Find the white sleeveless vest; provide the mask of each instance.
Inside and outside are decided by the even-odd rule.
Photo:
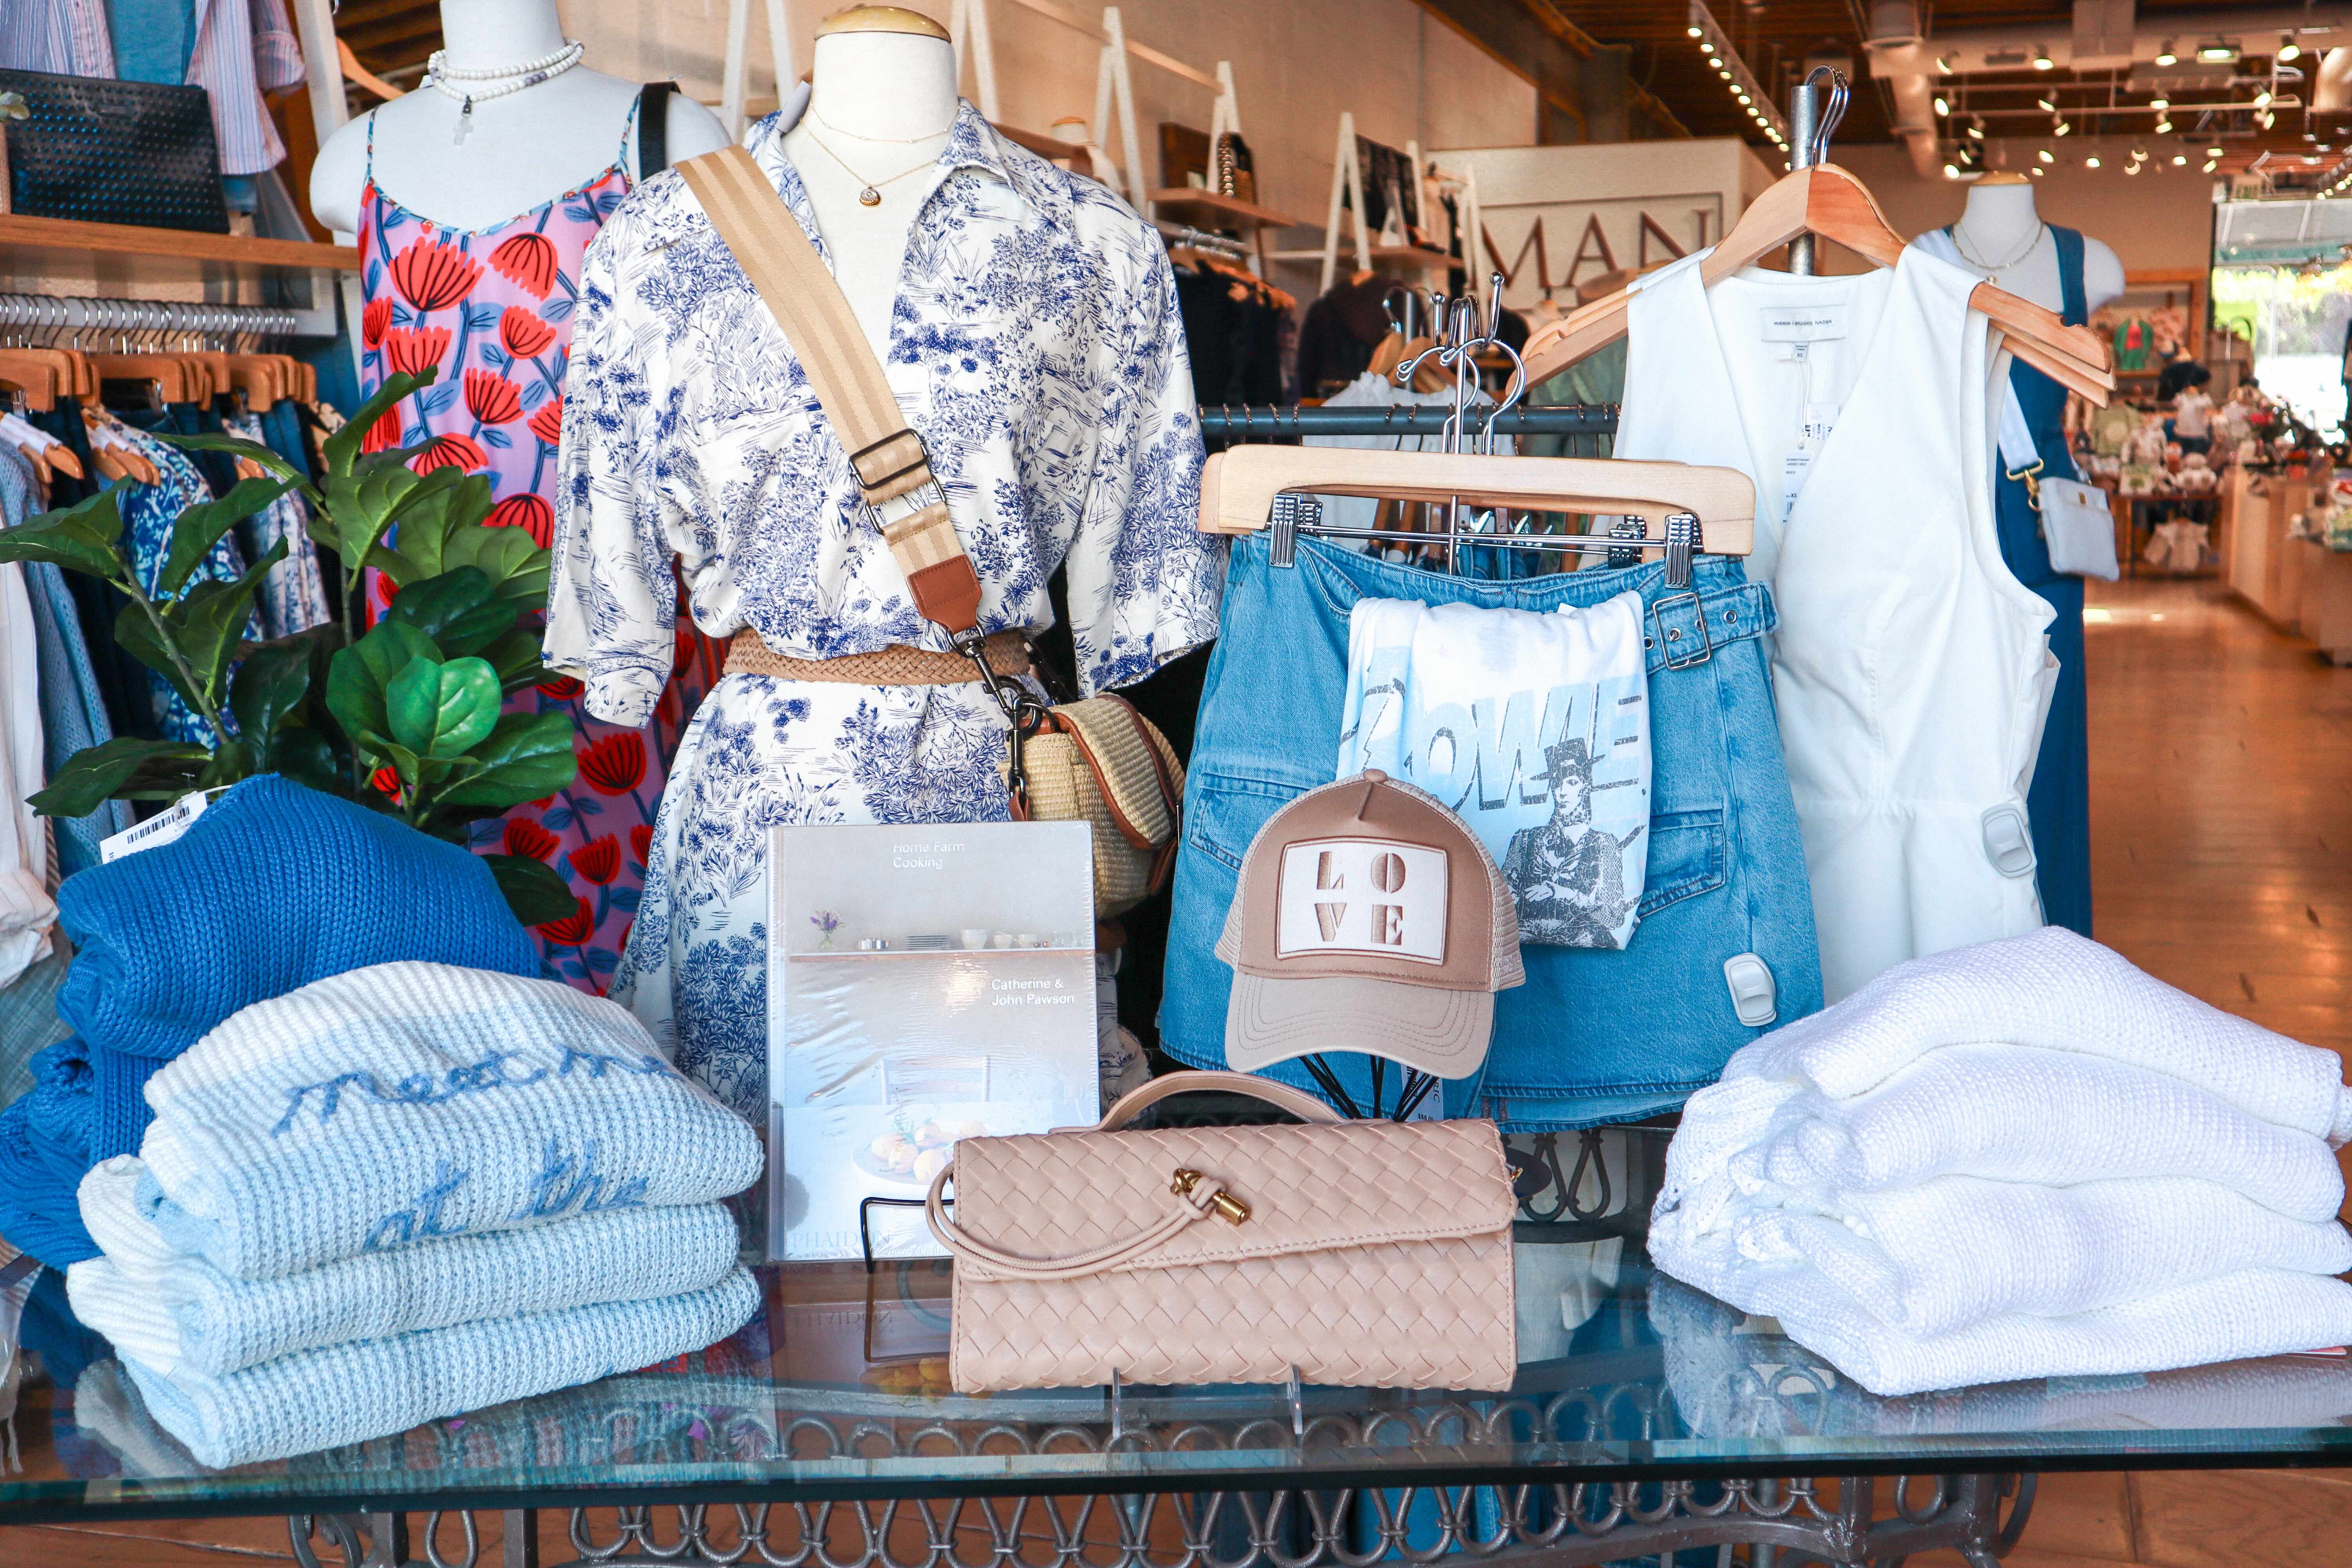
[[[1812,887],[1826,999],[1834,1003],[1893,963],[1961,945],[2027,932],[2042,924],[2024,798],[2057,668],[2044,636],[2053,611],[2010,574],[2000,554],[1990,484],[1991,400],[2008,381],[1988,321],[1967,303],[1977,277],[1909,248],[1894,269],[1812,279],[1750,269],[1704,289],[1698,253],[1643,280],[1631,304],[1626,384],[1616,457],[1729,466],[1749,473],[1758,487],[1757,542],[1748,574],[1771,587],[1781,616],[1772,655],[1776,706]]]

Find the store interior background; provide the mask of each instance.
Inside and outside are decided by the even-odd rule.
[[[2250,582],[2222,540],[2212,563],[2180,574],[2134,565],[2121,584],[2091,585],[2089,664],[2097,934],[2151,971],[2214,1004],[2310,1042],[2352,1052],[2345,1002],[2352,944],[2352,671],[2336,668],[2303,600],[2317,591],[2265,558]],[[1671,141],[1751,131],[1686,37],[1687,0],[1122,0],[1127,37],[1204,71],[1230,60],[1262,201],[1316,221],[1268,237],[1276,250],[1318,247],[1340,114],[1371,141],[1431,149]],[[2204,138],[2163,140],[2137,174],[2124,170],[2145,134],[1995,137],[1990,158],[2027,167],[2041,146],[2062,150],[2034,187],[2042,215],[2111,245],[2137,289],[2179,289],[2185,303],[2215,264],[2216,195],[2294,201],[2352,167],[2352,114],[2310,115],[2297,106],[2264,132],[2222,137],[2229,154],[2209,172]],[[2343,1563],[2352,1536],[2352,1472],[2143,1472],[2131,1476],[2046,1476],[2020,1568],[2210,1568]],[[1889,102],[1869,76],[1864,28],[1882,7],[1847,0],[1714,0],[1755,66],[1789,64],[1832,45],[1861,79],[1832,156],[1871,187],[1896,231],[1910,235],[1957,217],[1966,189],[1889,138]],[[599,70],[651,80],[671,79],[705,103],[721,100],[729,11],[726,0],[568,0],[563,18]],[[1097,14],[1083,0],[990,0],[1001,120],[1038,133],[1093,110],[1098,45],[1069,22]],[[255,1521],[203,1521],[97,1531],[54,1526],[0,1531],[0,1562],[190,1563],[285,1555],[284,1531]],[[2352,260],[2338,268],[2330,218],[2352,243],[2352,191],[2296,211],[2317,240],[2270,286],[2304,296],[2305,336],[2278,349],[2318,362],[2299,373],[2320,394],[2304,411],[2333,435],[2345,409],[2335,373],[2352,306]],[[432,0],[342,0],[337,31],[365,69],[413,88],[439,34]],[[1139,59],[1130,68],[1144,160],[1156,171],[1161,121],[1208,128],[1212,91]],[[2140,21],[2178,15],[2184,37],[2218,20],[2253,54],[2267,54],[2306,7],[2212,4],[2181,8],[2142,0]],[[1933,8],[1937,26],[2040,26],[2063,41],[2077,10],[2064,0],[1950,0]],[[745,111],[756,117],[777,100],[766,5],[753,0]],[[841,0],[783,0],[793,58],[806,68],[816,23]],[[1316,293],[1316,265],[1294,260],[1274,274],[1303,303]],[[289,106],[297,161],[307,159],[306,113]],[[1115,127],[1095,127],[1096,139],[1122,159]],[[1779,171],[1778,153],[1750,133],[1749,144]],[[915,0],[945,20],[946,0]]]

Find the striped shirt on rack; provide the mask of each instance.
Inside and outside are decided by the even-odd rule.
[[[0,68],[78,76],[114,77],[115,65],[103,0],[10,0],[0,7]]]

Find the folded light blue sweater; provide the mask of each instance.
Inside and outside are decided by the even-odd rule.
[[[744,1327],[760,1307],[760,1290],[751,1273],[739,1266],[716,1287],[650,1300],[611,1303],[493,1320],[300,1352],[218,1377],[190,1373],[169,1379],[123,1357],[152,1415],[206,1466],[221,1468],[298,1455],[400,1433],[416,1425],[625,1373],[711,1345]]]
[[[762,1165],[761,1143],[749,1124],[670,1066],[627,1010],[558,983],[423,963],[397,963],[341,973],[241,1010],[149,1079],[145,1095],[156,1116],[140,1152],[151,1179],[142,1186],[142,1206],[174,1251],[200,1256],[234,1279],[265,1279],[431,1238],[499,1231],[621,1208],[710,1203],[750,1186]]]

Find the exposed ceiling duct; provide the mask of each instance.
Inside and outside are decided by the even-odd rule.
[[[1915,168],[1925,177],[1937,174],[1940,129],[1934,107],[1938,80],[1985,72],[2102,70],[2144,68],[2196,69],[2200,47],[2227,48],[2233,63],[2240,53],[2271,57],[2285,39],[2307,56],[2326,47],[2334,71],[2335,107],[2352,107],[2352,5],[2244,5],[2137,16],[2134,0],[2075,0],[2072,26],[1970,28],[1924,37],[1914,0],[1879,0],[1870,7],[1867,47],[1872,75],[1885,84],[1893,108],[1893,133],[1908,147]],[[2321,65],[2317,93],[2329,92],[2329,65]],[[2315,95],[2314,108],[2327,107]]]

